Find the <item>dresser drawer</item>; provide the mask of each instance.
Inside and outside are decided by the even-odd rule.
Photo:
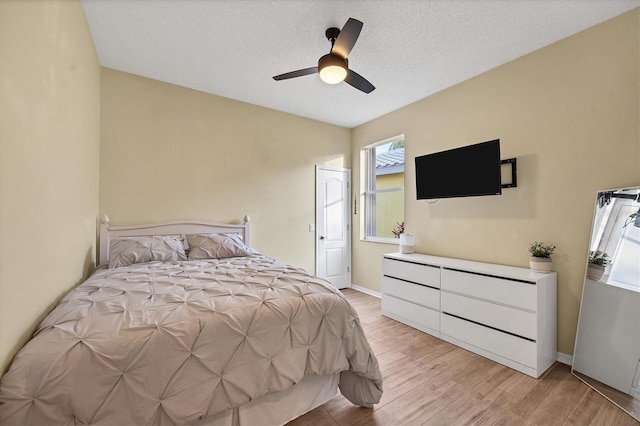
[[[441,294],[441,311],[448,313],[477,322],[511,333],[534,340],[537,340],[537,314],[484,301],[442,291]]]
[[[401,261],[383,258],[382,263],[382,271],[383,275],[400,279],[426,285],[431,287],[440,288],[440,268],[438,267],[415,263],[405,261]]]
[[[442,313],[441,316],[441,333],[446,341],[446,336],[450,336],[468,343],[476,347],[532,368],[537,369],[537,352],[536,343],[476,324]]]
[[[442,272],[442,289],[491,301],[495,303],[499,303],[522,308],[532,311],[537,311],[537,288],[535,284],[516,281],[501,278],[458,271],[444,268]]]
[[[408,282],[385,276],[382,277],[382,286],[383,294],[406,300],[432,309],[439,310],[440,308],[440,290]]]
[[[383,314],[388,313],[406,320],[408,320],[408,324],[414,323],[419,326],[428,328],[437,332],[440,328],[440,315],[439,311],[434,310],[403,300],[399,299],[389,295],[383,295],[382,300],[381,309]]]

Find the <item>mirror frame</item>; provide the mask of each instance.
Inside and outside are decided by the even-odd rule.
[[[635,187],[617,188],[612,190],[598,191],[594,209],[589,245],[587,253],[587,260],[580,303],[580,308],[577,326],[576,335],[571,373],[576,377],[624,411],[636,420],[640,422],[640,398],[625,393],[607,385],[575,369],[575,359],[579,346],[581,322],[585,313],[585,292],[587,288],[587,272],[589,265],[588,261],[593,242],[594,229],[599,208],[603,202],[602,198],[602,194],[609,194],[621,191],[637,190],[637,196],[634,202],[640,202],[640,185]],[[640,361],[634,375],[640,375]],[[627,288],[626,291],[634,291]],[[604,283],[602,285],[612,285]],[[638,309],[640,313],[640,303]],[[640,298],[640,292],[638,294]]]

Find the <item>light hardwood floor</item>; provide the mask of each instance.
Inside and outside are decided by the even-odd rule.
[[[633,418],[571,375],[569,366],[557,362],[538,380],[380,315],[380,299],[349,289],[342,291],[358,312],[363,327],[380,365],[384,380],[382,400],[372,409],[361,408],[353,405],[341,395],[290,423],[290,426],[310,425],[319,426],[350,425],[465,425],[469,424],[534,425],[639,425]]]

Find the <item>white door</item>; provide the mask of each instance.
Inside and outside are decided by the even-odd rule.
[[[320,166],[316,166],[316,275],[327,280],[339,288],[351,287],[351,261],[350,190],[350,170]]]

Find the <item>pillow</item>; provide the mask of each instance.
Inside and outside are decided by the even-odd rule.
[[[171,236],[151,236],[147,237],[128,237],[112,240],[110,244],[109,268],[115,268],[140,263],[155,261],[183,260],[187,259],[184,249],[183,243],[179,237]]]
[[[257,254],[254,250],[245,245],[240,234],[231,233],[233,234],[194,234],[186,236],[189,247],[188,260],[209,259],[221,259],[233,257],[242,257]]]

